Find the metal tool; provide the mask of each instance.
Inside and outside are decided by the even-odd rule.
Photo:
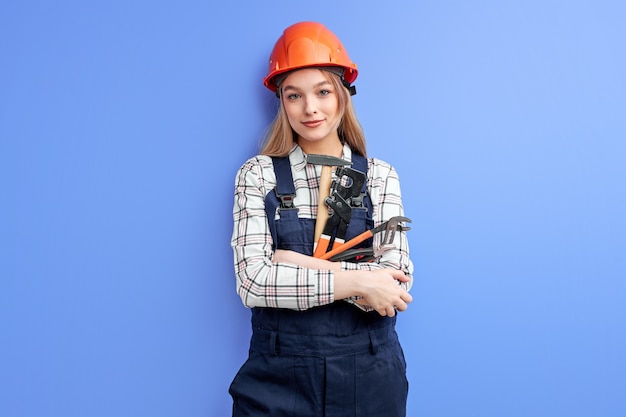
[[[375,249],[374,247],[348,249],[329,258],[329,260],[335,262],[340,261],[368,262],[381,256],[386,252],[396,248],[396,245],[392,244],[385,244]]]
[[[333,181],[331,195],[326,199],[326,203],[332,211],[327,220],[314,251],[314,256],[319,258],[333,247],[344,243],[345,237],[352,213],[352,200],[361,196],[361,191],[366,180],[366,174],[362,172],[349,167],[339,167],[336,173],[339,180]]]
[[[410,227],[398,224],[401,222],[410,223],[411,221],[409,218],[401,216],[394,216],[387,221],[376,227],[366,231],[342,244],[334,245],[331,250],[316,257],[323,259],[330,259],[334,256],[347,250],[352,248],[362,242],[371,237],[375,234],[384,231],[380,246],[392,244],[395,237],[395,233],[399,230],[401,231],[410,230]]]
[[[316,247],[325,225],[328,218],[328,207],[326,204],[326,200],[330,194],[332,175],[332,167],[349,165],[351,163],[344,159],[328,155],[311,154],[306,156],[307,164],[320,165],[322,166],[320,178],[318,208],[314,236],[314,251]]]

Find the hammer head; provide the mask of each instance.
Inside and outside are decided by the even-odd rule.
[[[343,166],[350,165],[350,162],[344,159],[328,155],[314,154],[309,154],[306,158],[308,164],[327,166]]]

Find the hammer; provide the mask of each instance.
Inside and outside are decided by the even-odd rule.
[[[318,210],[315,227],[314,238],[314,251],[318,242],[326,223],[328,216],[328,207],[325,202],[328,197],[329,197],[332,177],[332,167],[349,165],[351,163],[344,159],[328,155],[313,154],[309,154],[306,158],[308,164],[321,165],[322,169],[320,178]]]

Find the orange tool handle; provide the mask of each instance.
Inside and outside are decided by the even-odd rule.
[[[322,234],[319,239],[316,246],[315,245],[315,250],[313,256],[316,258],[325,259],[329,258],[323,258],[324,255],[329,248],[330,244],[330,237],[324,234]],[[337,238],[333,243],[332,249],[344,244],[337,241]]]
[[[335,255],[340,253],[355,246],[360,243],[373,236],[372,230],[368,230],[348,241],[344,243],[339,245],[335,245],[332,250],[323,254],[318,258],[327,260]]]
[[[316,244],[313,256],[316,258],[321,258],[323,255],[328,249],[330,243],[330,239],[326,235],[322,234]]]

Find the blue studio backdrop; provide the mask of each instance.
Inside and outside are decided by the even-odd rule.
[[[409,236],[415,269],[414,302],[399,318],[398,328],[407,358],[410,387],[408,415],[434,417],[480,416],[612,417],[626,415],[626,306],[626,160],[625,2],[596,0],[316,2],[102,1],[0,1],[0,415],[10,417],[229,416],[228,385],[248,353],[249,315],[236,294],[230,244],[234,174],[245,160],[255,154],[276,108],[276,98],[261,85],[269,52],[284,27],[301,20],[322,21],[340,37],[360,70],[354,102],[368,138],[369,153],[394,164],[402,180],[406,213],[413,221]]]

